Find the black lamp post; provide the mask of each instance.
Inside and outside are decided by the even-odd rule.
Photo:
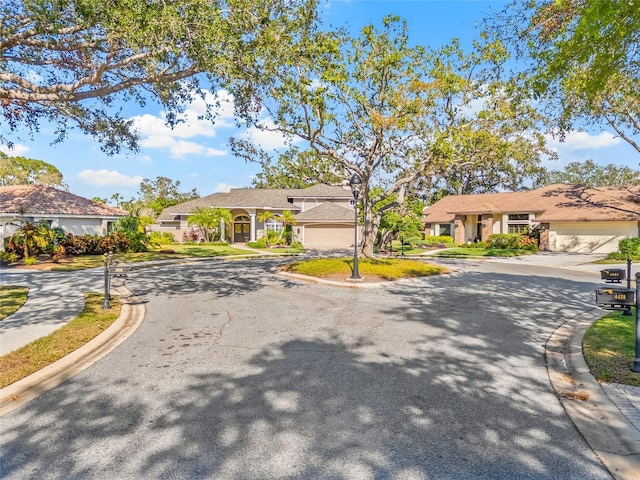
[[[357,280],[362,278],[359,276],[358,263],[358,200],[362,186],[362,180],[360,176],[355,172],[350,179],[349,183],[355,202],[354,208],[355,214],[354,229],[355,233],[354,250],[354,264],[351,279]]]

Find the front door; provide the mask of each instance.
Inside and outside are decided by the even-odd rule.
[[[234,223],[234,235],[233,242],[246,242],[250,241],[250,223]]]

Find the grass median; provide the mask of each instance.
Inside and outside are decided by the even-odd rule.
[[[640,386],[640,374],[629,371],[635,359],[635,315],[626,316],[619,312],[612,312],[594,323],[587,331],[583,339],[583,352],[592,374],[598,381]]]
[[[0,321],[3,320],[17,311],[20,307],[26,303],[28,296],[28,288],[19,286],[7,285],[0,285]]]
[[[52,333],[1,357],[0,358],[0,388],[5,387],[37,371],[67,355],[85,344],[109,327],[118,317],[120,313],[120,304],[116,296],[110,301],[111,308],[102,310],[104,295],[97,293],[85,293],[85,307],[78,317]]]
[[[363,277],[371,279],[390,280],[424,276],[437,275],[447,272],[446,268],[418,260],[402,259],[370,259],[365,258],[358,260],[359,272]],[[322,258],[316,259],[294,262],[282,268],[287,271],[320,278],[344,280],[352,274],[353,268],[353,258]]]

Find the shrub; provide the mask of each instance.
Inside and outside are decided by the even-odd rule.
[[[291,244],[291,248],[302,249],[300,250],[305,249],[300,241],[293,241]]]
[[[115,253],[122,252],[126,252],[130,250],[130,239],[122,232],[114,232],[104,237],[89,235],[84,235],[80,236],[71,234],[67,234],[64,240],[58,244],[63,248],[66,254],[75,255],[100,255],[111,251]]]
[[[267,241],[266,237],[261,237],[261,238],[255,241],[248,242],[247,245],[251,248],[267,248]]]
[[[426,236],[424,239],[424,244],[429,246],[433,245],[446,244],[453,244],[454,240],[451,236],[443,235],[439,235],[441,236]]]
[[[192,228],[191,228],[187,231],[183,232],[183,243],[190,244],[188,243],[193,243],[197,242],[198,238],[198,233]]]
[[[411,247],[412,248],[419,246],[425,245],[423,240],[422,237],[416,236],[409,236],[403,238],[403,244]]]
[[[631,258],[632,259],[640,256],[640,238],[629,238],[620,240],[618,248],[619,253],[623,256],[623,259]]]
[[[38,261],[36,257],[27,257],[23,259],[24,265],[28,265],[28,266],[37,264]]]
[[[536,252],[538,251],[538,239],[528,236],[522,235],[518,242],[518,249]]]
[[[54,247],[52,252],[51,254],[51,258],[54,263],[59,263],[60,259],[66,254],[65,248],[61,245],[57,245],[59,246]]]
[[[18,256],[16,253],[8,251],[3,251],[1,252],[0,253],[0,261],[8,263],[12,263],[18,260]]]
[[[155,246],[175,244],[176,243],[175,238],[172,233],[166,232],[152,232],[148,234],[150,244]]]
[[[487,242],[489,248],[505,249],[510,250],[514,250],[518,248],[518,243],[522,237],[518,234],[493,234],[488,237]]]

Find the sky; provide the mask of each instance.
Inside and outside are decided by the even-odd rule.
[[[55,166],[61,172],[70,192],[89,198],[96,197],[110,199],[116,192],[124,199],[137,198],[141,180],[163,177],[180,182],[179,191],[187,192],[195,188],[201,196],[226,191],[233,187],[249,187],[261,167],[233,156],[228,143],[228,138],[248,136],[269,151],[282,145],[282,139],[275,135],[236,127],[228,95],[224,91],[210,93],[223,102],[215,124],[196,118],[205,110],[202,101],[190,104],[186,112],[188,121],[172,130],[164,125],[164,113],[158,104],[149,103],[143,108],[136,105],[127,107],[125,111],[133,120],[141,135],[140,151],[109,156],[101,152],[98,144],[93,138],[78,131],[72,131],[62,143],[52,145],[55,126],[44,124],[34,138],[19,133],[12,151],[1,145],[0,150],[8,154],[42,160]],[[463,47],[470,47],[479,32],[478,24],[490,11],[498,11],[508,3],[501,0],[410,0],[324,0],[319,14],[325,26],[346,26],[356,33],[364,24],[377,23],[387,14],[395,14],[407,20],[411,43],[436,49],[454,38],[459,38]],[[542,163],[547,168],[559,170],[570,162],[591,159],[602,165],[612,163],[638,169],[638,154],[624,141],[606,130],[595,129],[587,132],[573,132],[562,143],[550,138],[548,144],[558,152],[559,160]]]

